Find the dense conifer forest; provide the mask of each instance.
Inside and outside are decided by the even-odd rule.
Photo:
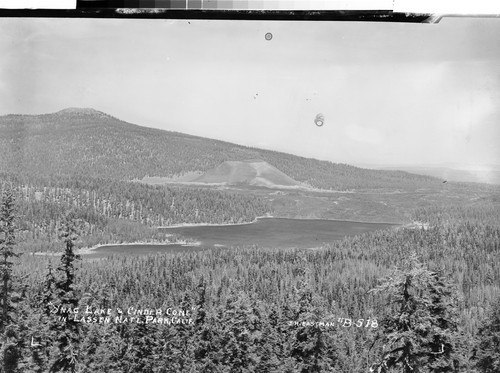
[[[498,205],[415,210],[415,218],[427,222],[429,226],[376,232],[345,239],[314,250],[281,249],[271,250],[250,247],[137,257],[116,256],[90,262],[74,255],[80,231],[85,230],[85,224],[77,214],[67,214],[61,223],[55,240],[64,254],[60,257],[16,256],[19,230],[13,218],[19,210],[13,193],[4,187],[2,206],[2,273],[7,285],[2,287],[2,305],[5,310],[2,322],[4,372],[24,371],[201,372],[213,371],[310,372],[416,371],[423,372],[498,372],[499,345],[493,342],[498,334],[498,313],[500,290],[500,233]]]

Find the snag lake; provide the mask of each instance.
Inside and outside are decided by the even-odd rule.
[[[314,219],[262,218],[258,218],[256,222],[236,225],[201,225],[159,228],[164,232],[179,235],[187,239],[199,242],[199,245],[188,245],[172,244],[168,245],[156,244],[135,244],[102,246],[94,250],[89,257],[101,257],[114,254],[135,255],[142,255],[158,253],[175,253],[190,250],[199,250],[217,247],[241,247],[256,246],[264,248],[314,248],[343,238],[347,236],[353,236],[377,230],[382,230],[396,227],[400,224],[382,223],[370,223],[349,221]]]

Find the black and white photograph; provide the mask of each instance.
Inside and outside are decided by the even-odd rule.
[[[104,17],[4,17],[0,10],[0,372],[145,373],[320,373],[500,373],[500,19],[496,17],[446,17],[430,22],[362,18],[345,20],[195,19]]]

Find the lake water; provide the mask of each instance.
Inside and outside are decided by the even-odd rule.
[[[242,247],[256,245],[263,248],[313,248],[349,236],[357,235],[373,231],[394,228],[398,224],[380,223],[369,223],[346,221],[328,220],[270,218],[259,218],[256,222],[248,224],[219,226],[195,226],[160,228],[164,232],[180,235],[185,238],[189,238],[201,243],[200,246],[166,245],[120,245],[100,247],[94,252],[100,256],[108,254],[145,254],[163,252],[178,252],[188,250],[197,250],[216,247]]]

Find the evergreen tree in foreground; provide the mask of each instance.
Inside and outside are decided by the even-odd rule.
[[[12,267],[14,263],[12,259],[20,255],[14,252],[15,240],[15,199],[12,189],[5,189],[3,193],[0,208],[0,257],[1,295],[0,299],[1,303],[1,311],[0,328],[2,347],[2,367],[4,372],[12,372],[16,371],[20,357],[20,346],[18,333],[17,316],[17,311],[20,295],[15,292],[14,279]]]
[[[476,366],[480,372],[487,373],[496,373],[500,372],[500,297],[493,306],[490,313],[483,326],[479,330],[478,334],[479,340],[478,344],[474,352],[474,358],[476,361]]]
[[[216,357],[220,350],[219,347],[219,340],[217,337],[217,331],[212,327],[215,323],[215,317],[207,313],[207,285],[203,276],[201,276],[196,290],[194,324],[194,339],[196,342],[194,348],[194,357],[196,364],[197,371],[212,372],[216,372],[215,363],[218,359]]]
[[[56,302],[55,295],[55,284],[56,280],[51,262],[49,261],[45,278],[41,292],[35,298],[35,303],[27,316],[27,324],[30,325],[28,339],[30,353],[24,357],[24,365],[23,369],[35,373],[47,372],[50,358],[50,352],[53,348],[53,342],[55,339],[55,333],[53,329],[53,318],[56,316],[51,313],[55,307],[50,306]]]
[[[426,270],[413,254],[405,263],[403,270],[397,269],[388,277],[384,279],[383,283],[373,290],[376,293],[383,293],[388,299],[388,308],[390,312],[382,321],[379,337],[383,342],[382,353],[378,361],[372,365],[371,371],[380,373],[389,372],[394,368],[403,373],[421,373],[428,372],[439,373],[460,371],[461,359],[459,351],[461,338],[458,328],[457,294],[453,287],[443,278],[436,273]]]
[[[55,335],[58,351],[58,355],[49,372],[75,372],[77,368],[78,349],[80,341],[79,329],[79,325],[74,319],[74,314],[69,310],[73,310],[78,307],[79,299],[75,285],[75,261],[81,258],[74,253],[75,243],[78,237],[78,233],[81,226],[81,221],[68,218],[63,223],[60,233],[60,239],[64,242],[65,250],[61,257],[60,264],[56,271],[57,275],[54,285],[56,303],[54,305],[59,307],[57,314],[58,318],[52,321],[52,326],[51,328]]]
[[[301,277],[296,290],[296,300],[292,306],[294,309],[293,321],[298,324],[293,328],[292,337],[291,356],[294,358],[297,371],[303,373],[307,373],[331,371],[337,360],[336,341],[320,324],[320,322],[332,322],[333,320],[326,307],[325,301],[316,295],[309,279],[311,275],[307,268],[301,268]]]

